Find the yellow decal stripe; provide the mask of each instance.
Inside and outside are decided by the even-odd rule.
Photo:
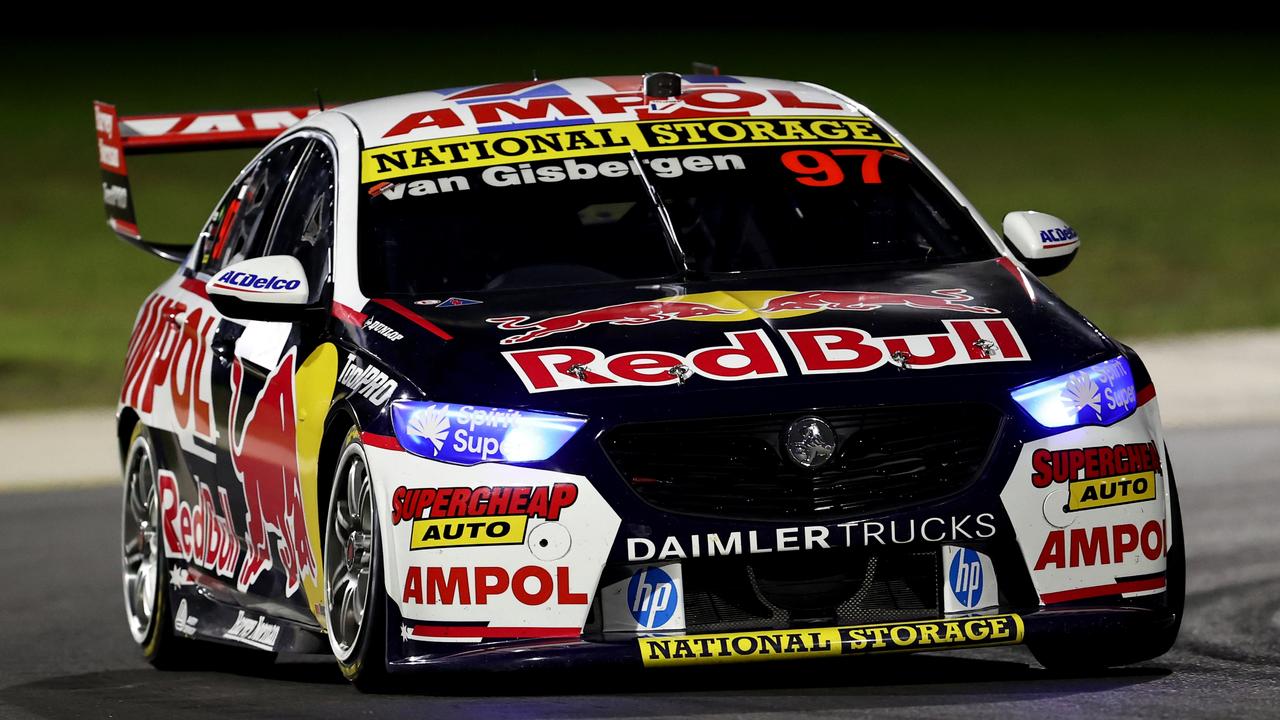
[[[1016,614],[825,628],[648,638],[639,639],[643,663],[648,667],[746,662],[799,658],[827,657],[878,653],[911,652],[1018,644],[1024,641],[1025,628],[1022,619]]]
[[[1156,486],[1154,471],[1148,471],[1129,475],[1077,480],[1073,480],[1069,485],[1068,511],[1075,511],[1120,505],[1152,500],[1156,497]]]
[[[523,544],[528,515],[506,515],[505,516],[420,519],[413,522],[410,549],[423,549],[441,547]]]
[[[902,146],[890,135],[876,126],[869,118],[852,116],[800,116],[792,117],[729,117],[625,122],[549,127],[412,142],[365,150],[362,156],[362,182],[383,181],[412,175],[453,171],[493,165],[601,155],[654,152],[668,149],[753,147],[775,145],[838,145],[897,148]]]
[[[324,624],[323,614],[317,610],[324,601],[323,560],[319,555],[321,547],[320,529],[321,503],[328,503],[329,498],[318,498],[318,460],[326,416],[332,400],[338,371],[338,352],[334,344],[324,343],[317,347],[304,361],[295,376],[295,397],[297,424],[297,454],[305,520],[309,543],[315,555],[315,567],[320,568],[317,578],[307,578],[303,586],[310,607],[320,623]]]

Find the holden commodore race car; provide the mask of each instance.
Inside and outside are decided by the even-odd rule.
[[[920,150],[864,105],[813,84],[712,74],[658,74],[515,82],[423,92],[333,107],[131,116],[94,104],[108,225],[123,239],[179,265],[141,305],[127,351],[117,425],[124,479],[122,566],[128,629],[155,666],[178,666],[232,645],[258,653],[330,652],[358,688],[381,688],[393,674],[421,670],[610,664],[648,668],[1025,644],[1047,668],[1094,668],[1152,659],[1170,649],[1182,618],[1185,574],[1178,500],[1151,379],[1140,358],[1064,303],[1039,278],[1066,268],[1081,244],[1073,227],[1048,213],[1010,212],[998,234]],[[139,234],[126,164],[141,153],[261,145],[189,246],[155,243]]]

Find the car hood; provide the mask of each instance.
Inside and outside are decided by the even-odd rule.
[[[818,407],[833,402],[916,402],[999,391],[1065,372],[1119,351],[1116,345],[1015,263],[1002,259],[903,271],[778,273],[674,284],[640,284],[471,293],[458,297],[400,298],[385,304],[370,303],[378,319],[408,335],[403,341],[377,343],[377,356],[431,400],[623,417],[718,407],[740,413],[789,405]],[[762,341],[776,356],[778,373],[719,378],[692,371],[683,383],[673,376],[662,386],[607,382],[610,359],[625,354],[627,366],[657,373],[680,357],[685,368],[697,350],[749,346],[759,351]],[[832,371],[828,362],[811,363],[800,355],[795,332],[829,343],[826,360],[845,358],[835,337],[863,337],[886,352],[905,349],[907,354],[858,371]],[[952,338],[956,361],[927,367],[914,358],[928,356]],[[735,359],[730,352],[701,358],[732,375]],[[1015,356],[1004,360],[975,360],[968,348],[982,340],[985,354]],[[539,367],[558,377],[553,388]],[[586,362],[568,363],[575,353]]]

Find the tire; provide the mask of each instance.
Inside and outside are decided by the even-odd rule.
[[[344,676],[361,692],[380,692],[391,685],[386,662],[386,595],[383,578],[379,525],[372,498],[372,481],[366,455],[357,430],[353,427],[346,435],[335,468],[325,525],[323,550],[326,594],[325,613],[330,645]]]
[[[124,465],[122,515],[122,572],[126,618],[131,634],[142,650],[145,659],[157,668],[166,669],[182,667],[189,664],[194,655],[195,643],[174,633],[173,616],[165,575],[167,564],[160,544],[159,523],[158,472],[151,437],[145,426],[138,421],[131,434]]]
[[[1047,669],[1056,671],[1077,672],[1131,664],[1159,657],[1171,649],[1177,638],[1184,613],[1186,580],[1185,546],[1179,500],[1171,461],[1167,466],[1169,480],[1170,512],[1169,524],[1174,530],[1175,545],[1168,552],[1166,560],[1166,600],[1168,608],[1174,616],[1173,622],[1164,627],[1146,629],[1123,636],[1106,638],[1101,642],[1076,641],[1069,645],[1050,643],[1029,645],[1036,660]]]

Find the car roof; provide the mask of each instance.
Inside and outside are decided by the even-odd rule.
[[[519,81],[439,89],[363,101],[335,108],[354,122],[366,148],[378,147],[406,142],[563,125],[718,116],[863,115],[865,109],[828,90],[809,84],[783,80],[723,75],[684,75],[681,96],[669,101],[643,97],[641,75]]]

